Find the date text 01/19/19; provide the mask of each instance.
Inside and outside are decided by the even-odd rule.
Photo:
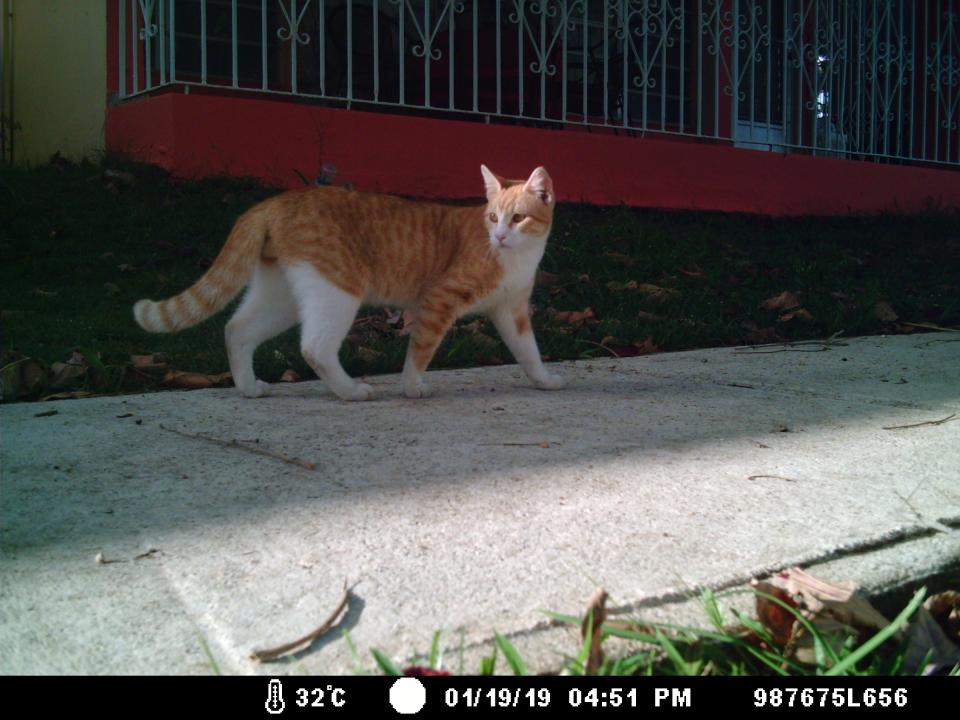
[[[486,707],[493,708],[504,707],[515,707],[544,708],[549,706],[551,701],[550,692],[547,688],[530,688],[526,689],[516,688],[469,688],[459,689],[451,687],[444,692],[444,700],[446,705],[451,708],[456,707],[462,703],[466,708]]]
[[[905,707],[908,701],[907,688],[901,688],[823,688],[804,688],[755,688],[754,693],[754,707],[837,707],[857,708],[862,707]]]

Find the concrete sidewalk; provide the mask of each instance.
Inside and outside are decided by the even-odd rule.
[[[684,598],[691,587],[731,588],[776,569],[799,563],[832,580],[857,580],[873,592],[901,586],[960,564],[960,419],[898,430],[884,428],[942,419],[960,410],[960,335],[943,333],[855,339],[825,349],[808,344],[771,352],[720,349],[556,365],[570,386],[550,394],[532,389],[516,366],[430,373],[436,396],[419,402],[400,398],[399,376],[372,377],[379,399],[354,405],[336,400],[317,382],[278,386],[272,397],[246,401],[229,389],[0,406],[1,452],[0,673],[211,673],[215,663],[223,673],[353,673],[359,666],[338,629],[286,665],[257,665],[246,658],[251,650],[290,641],[318,626],[337,604],[345,578],[356,584],[344,622],[365,666],[372,666],[371,647],[401,662],[428,649],[435,630],[446,630],[447,666],[457,670],[461,629],[466,649],[466,671],[475,672],[495,629],[509,635],[534,670],[554,669],[577,650],[577,629],[551,626],[542,610],[579,614],[594,587],[605,586],[613,605],[651,619],[705,620]],[[280,455],[317,464],[314,471],[281,460]],[[236,442],[238,448],[178,432]]]

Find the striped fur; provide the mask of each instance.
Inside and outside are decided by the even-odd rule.
[[[327,187],[292,190],[262,202],[240,217],[210,269],[192,286],[173,298],[157,302],[141,299],[133,308],[139,325],[150,332],[173,332],[200,323],[226,306],[247,285],[250,289],[225,331],[233,378],[243,394],[253,397],[267,393],[268,386],[253,376],[252,353],[259,344],[300,321],[303,356],[339,397],[351,400],[369,399],[373,389],[348,377],[336,355],[362,302],[406,308],[414,318],[403,379],[405,393],[412,398],[430,394],[421,377],[443,337],[457,318],[468,312],[485,312],[491,317],[509,348],[538,387],[552,390],[563,382],[543,368],[528,318],[528,297],[553,219],[554,193],[550,176],[538,167],[527,180],[506,180],[481,167],[488,203],[474,206],[450,206]]]
[[[210,269],[188,289],[169,299],[157,302],[145,299],[138,301],[134,306],[134,316],[139,325],[147,331],[157,333],[175,332],[200,323],[223,309],[247,284],[260,257],[267,233],[267,214],[262,203],[241,216],[235,224],[227,240]]]

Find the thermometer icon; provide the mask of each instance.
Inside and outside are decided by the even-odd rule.
[[[268,697],[265,706],[268,713],[273,714],[278,714],[282,713],[285,707],[285,703],[282,697],[282,687],[279,679],[270,679],[268,689]]]

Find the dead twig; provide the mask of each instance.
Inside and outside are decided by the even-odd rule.
[[[795,479],[782,476],[774,475],[759,474],[755,475],[748,476],[748,480],[767,479],[773,479],[782,480],[788,482],[800,482]]]
[[[347,607],[351,588],[345,579],[341,598],[337,606],[324,623],[314,630],[301,638],[274,648],[263,650],[253,650],[250,654],[250,659],[261,662],[270,662],[278,659],[282,656],[293,651],[305,649],[317,639],[336,625],[341,615]]]
[[[616,358],[620,358],[620,355],[616,351],[611,348],[607,346],[597,342],[584,339],[579,339],[577,341],[582,343],[596,346],[601,348],[612,354],[612,356]]]
[[[589,632],[590,638],[590,648],[584,672],[587,676],[596,674],[604,658],[602,647],[603,637],[602,627],[606,619],[606,611],[605,604],[608,598],[608,593],[602,588],[598,588],[589,599],[586,613],[581,626],[581,634],[584,642]]]
[[[900,322],[899,324],[907,326],[941,332],[954,332],[958,330],[958,328],[941,326],[933,323]]]
[[[960,337],[952,338],[946,338],[941,337],[934,339],[913,346],[917,348],[927,347],[933,344],[938,343],[956,342],[960,342]]]
[[[955,413],[942,419],[933,421],[928,421],[912,424],[896,426],[888,426],[882,428],[885,430],[896,430],[913,428],[925,426],[934,426],[943,424],[957,417],[957,414]]]
[[[742,355],[765,354],[784,352],[823,352],[835,346],[848,346],[847,342],[838,342],[837,338],[844,332],[840,330],[823,340],[812,340],[775,343],[751,346],[741,346],[734,349],[734,354]],[[820,346],[810,349],[802,349],[802,346]],[[758,348],[775,348],[777,349],[764,350]]]
[[[35,413],[33,417],[48,417],[53,416],[58,414],[59,410],[50,410],[43,412]]]
[[[543,441],[541,442],[533,442],[519,443],[515,442],[495,443],[480,443],[481,445],[492,446],[523,447],[531,447],[550,448],[552,444],[548,441]],[[553,443],[558,445],[561,443]]]
[[[279,453],[262,448],[253,447],[248,445],[242,444],[235,440],[226,441],[220,439],[170,428],[160,424],[160,429],[175,433],[183,436],[215,443],[223,446],[241,449],[250,452],[274,458],[312,471],[316,468],[315,464],[298,458],[292,458]]]
[[[785,352],[811,353],[828,351],[831,346],[824,344],[818,347],[807,349],[789,347],[785,347],[768,350],[760,350],[734,351],[733,354],[740,355],[746,355],[769,354]]]

